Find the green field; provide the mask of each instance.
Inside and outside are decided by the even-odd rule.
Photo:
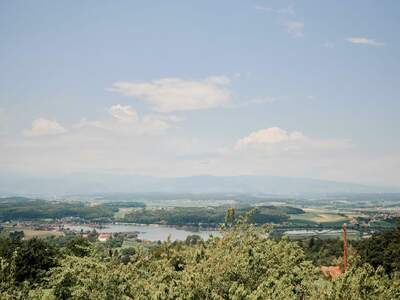
[[[62,232],[56,231],[34,230],[32,229],[23,229],[25,239],[30,239],[34,237],[45,238],[45,237],[56,236],[62,236],[64,235]]]
[[[63,232],[55,231],[37,230],[27,227],[4,227],[4,229],[2,233],[2,235],[7,235],[9,232],[14,231],[23,231],[24,233],[24,239],[30,239],[34,237],[43,238],[54,236],[58,237],[59,236],[63,236],[64,234]]]
[[[307,212],[303,214],[290,215],[290,220],[297,221],[307,222],[320,223],[331,223],[344,222],[348,221],[348,217],[338,214],[327,213],[319,212]]]
[[[237,201],[233,200],[226,200],[214,199],[210,200],[206,199],[202,200],[184,199],[170,199],[166,200],[149,200],[143,201],[146,205],[147,208],[156,208],[179,207],[214,207],[226,205],[235,205]]]
[[[121,219],[125,217],[125,215],[133,211],[138,208],[131,208],[127,207],[129,208],[119,208],[117,213],[116,211],[115,215],[114,213],[114,218],[119,219]]]

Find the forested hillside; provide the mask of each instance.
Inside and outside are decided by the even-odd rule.
[[[61,202],[52,201],[48,201],[41,199],[33,199],[21,197],[11,197],[7,198],[0,198],[0,220],[4,221],[15,220],[31,220],[51,218],[52,219],[58,219],[66,217],[77,217],[89,220],[97,219],[98,220],[104,219],[109,220],[113,217],[114,213],[121,207],[144,207],[144,204],[136,202],[122,203],[120,202],[106,203],[99,205],[90,205],[77,201],[71,202],[59,201]]]
[[[145,224],[157,224],[180,225],[191,225],[205,224],[208,226],[217,226],[224,222],[225,213],[228,207],[224,206],[218,207],[189,207],[185,208],[181,207],[177,207],[173,208],[152,210],[144,208],[133,211],[125,215],[122,221]],[[289,220],[289,214],[301,214],[305,212],[301,209],[287,206],[260,206],[255,210],[253,212],[250,221],[257,224],[276,223],[284,222]],[[242,215],[254,208],[247,206],[246,206],[236,208],[237,215]]]

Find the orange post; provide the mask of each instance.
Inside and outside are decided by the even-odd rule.
[[[344,272],[346,272],[348,267],[348,253],[347,236],[347,225],[345,224],[343,224],[343,234],[344,252]]]

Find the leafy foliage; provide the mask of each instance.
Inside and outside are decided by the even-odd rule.
[[[390,274],[394,272],[400,272],[400,222],[396,229],[387,230],[382,233],[378,233],[374,234],[371,238],[364,240],[355,245],[363,261],[364,262],[368,263],[374,267],[382,266],[387,274]]]
[[[301,243],[306,254],[307,259],[312,260],[314,264],[319,265],[331,265],[335,264],[335,259],[343,254],[343,242],[338,239],[331,239],[323,240],[313,237],[309,239],[301,242]]]
[[[57,265],[58,250],[45,241],[36,238],[26,241],[6,239],[0,239],[0,256],[3,260],[3,269],[13,280],[17,285],[25,281],[36,282],[40,281],[49,269]]]
[[[228,219],[230,226],[226,226],[221,237],[212,237],[205,242],[196,236],[191,236],[184,242],[172,242],[168,240],[153,247],[118,248],[103,242],[100,247],[80,237],[69,240],[63,247],[62,255],[51,251],[47,242],[36,240],[26,241],[6,239],[0,240],[0,299],[6,299],[194,299],[244,299],[248,300],[275,299],[400,299],[400,274],[393,271],[390,277],[381,266],[375,268],[356,255],[351,256],[350,270],[333,280],[325,278],[299,245],[286,239],[276,240],[268,238],[263,229],[247,223],[251,218],[251,212],[235,218],[235,212],[231,211]],[[316,250],[325,248],[314,243],[308,248]]]

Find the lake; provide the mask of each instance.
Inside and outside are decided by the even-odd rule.
[[[341,238],[342,236],[342,230],[334,230],[330,229],[322,230],[310,230],[300,229],[298,230],[290,230],[283,232],[283,235],[287,235],[290,239],[302,239],[314,237],[330,239],[335,238]],[[360,238],[360,232],[356,230],[347,230],[347,233],[348,239],[356,239]]]
[[[185,240],[187,236],[195,234],[200,236],[205,240],[211,236],[221,236],[220,232],[217,230],[199,230],[196,228],[178,228],[164,225],[128,224],[108,224],[101,228],[95,228],[87,226],[81,225],[65,225],[65,228],[79,232],[83,230],[84,232],[89,231],[96,229],[97,232],[102,233],[134,232],[138,232],[138,238],[149,241],[166,241],[169,235],[172,241],[179,240]]]

